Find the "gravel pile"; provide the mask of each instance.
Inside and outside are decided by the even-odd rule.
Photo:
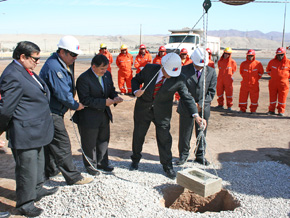
[[[240,201],[241,206],[232,211],[211,212],[201,213],[195,213],[179,210],[174,210],[162,207],[160,201],[163,198],[162,193],[162,189],[168,186],[176,184],[176,180],[171,180],[164,176],[162,168],[159,162],[154,161],[142,160],[139,166],[139,171],[128,171],[130,161],[125,161],[111,162],[115,167],[114,174],[103,174],[96,176],[94,181],[90,184],[79,186],[67,186],[62,176],[46,182],[46,187],[55,186],[60,186],[60,190],[54,195],[43,198],[37,205],[45,210],[41,217],[82,217],[87,218],[92,217],[143,218],[157,217],[162,218],[174,217],[178,218],[187,217],[277,217],[290,217],[290,167],[276,162],[243,163],[231,162],[225,162],[215,167],[219,177],[223,178],[223,188],[228,189],[232,195]],[[80,171],[85,172],[81,161],[75,163]],[[215,174],[212,165],[205,169],[211,173]],[[204,168],[198,165],[188,162],[185,167],[195,166]],[[175,170],[182,170],[182,167],[175,167]]]

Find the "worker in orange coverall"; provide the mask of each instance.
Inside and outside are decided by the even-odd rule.
[[[108,71],[111,73],[111,64],[113,63],[113,59],[112,55],[107,49],[107,45],[103,43],[100,45],[100,49],[98,54],[102,54],[108,58],[109,62],[107,70]]]
[[[182,62],[182,66],[187,65],[192,63],[192,61],[188,54],[188,52],[186,48],[182,48],[184,49],[181,49],[180,53],[179,57],[180,56]],[[175,94],[175,99],[174,104],[178,104],[180,97],[177,91]]]
[[[128,94],[132,94],[131,81],[133,72],[132,68],[133,62],[133,57],[129,52],[128,54],[128,49],[126,45],[124,44],[123,44],[120,49],[121,51],[116,60],[116,64],[119,69],[118,72],[118,84],[121,94],[126,94],[125,82],[127,87],[127,92]]]
[[[136,69],[136,74],[138,74],[145,66],[145,65],[149,63],[150,65],[152,62],[152,57],[144,44],[141,44],[139,48],[139,52],[135,59],[135,61],[134,65],[137,70]]]
[[[217,108],[223,109],[224,102],[224,98],[223,96],[225,91],[226,99],[226,103],[229,111],[233,110],[231,108],[233,104],[233,79],[232,77],[234,73],[237,69],[237,65],[235,61],[231,58],[232,50],[230,47],[224,48],[224,52],[222,56],[218,62],[219,73],[217,79],[217,88],[218,104]]]
[[[153,60],[153,64],[157,64],[161,65],[161,61],[162,57],[166,55],[166,48],[164,46],[160,46],[159,51],[155,58]]]
[[[206,48],[206,50],[209,54],[209,61],[208,66],[214,68],[215,70],[215,64],[213,60],[212,59],[212,53],[210,48]]]
[[[257,107],[258,107],[259,91],[259,80],[262,76],[264,74],[264,70],[262,65],[261,62],[255,59],[255,50],[251,49],[247,51],[246,61],[242,62],[240,66],[240,73],[243,79],[241,82],[239,101],[240,112],[246,113],[248,96],[250,95],[251,105],[250,104],[250,109],[251,113],[256,113]]]
[[[278,99],[278,103],[277,107],[278,111],[278,116],[284,116],[285,109],[286,105],[286,101],[288,93],[289,88],[290,68],[290,60],[286,58],[286,53],[285,48],[281,47],[277,49],[275,58],[271,60],[270,61],[266,69],[267,73],[269,74],[271,78],[269,81],[269,93],[270,101],[269,110],[267,114],[272,115],[276,114],[275,113],[275,109],[277,102],[277,97]]]

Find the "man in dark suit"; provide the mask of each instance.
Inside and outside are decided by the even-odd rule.
[[[209,119],[210,115],[210,104],[214,97],[216,89],[217,79],[216,73],[214,69],[208,66],[208,53],[203,49],[197,48],[191,56],[193,63],[182,67],[181,73],[186,77],[186,85],[190,94],[192,95],[195,100],[198,110],[200,116],[202,116],[202,112],[204,112],[203,116],[207,123]],[[187,108],[185,103],[182,99],[179,103],[177,111],[180,115],[179,118],[179,145],[178,143],[180,159],[175,164],[180,165],[184,164],[187,160],[189,156],[190,148],[190,142],[194,125],[195,125],[195,133],[197,137],[201,131],[199,127],[192,117],[190,112]],[[209,165],[209,162],[204,158],[206,145],[205,139],[206,133],[206,128],[204,131],[204,136],[197,143],[196,153],[196,157],[195,161],[201,164],[205,165]],[[204,83],[205,79],[205,96],[203,93]],[[205,56],[206,58],[204,62]]]
[[[14,61],[7,66],[0,78],[0,89],[1,93],[0,108],[0,135],[5,131],[11,149],[16,163],[15,171],[16,185],[16,198],[17,196],[16,206],[19,210],[21,214],[32,217],[38,216],[42,213],[42,209],[34,206],[34,202],[39,200],[44,196],[52,194],[56,192],[58,188],[54,188],[49,190],[42,187],[44,180],[44,158],[43,147],[50,143],[53,137],[53,121],[50,112],[49,105],[50,93],[48,88],[44,82],[36,74],[32,72],[39,62],[40,56],[40,49],[36,44],[27,41],[23,41],[18,43],[13,53]]]
[[[91,68],[79,76],[76,86],[80,102],[86,107],[84,109],[75,113],[73,119],[78,125],[79,132],[80,132],[82,148],[86,156],[83,156],[83,162],[89,174],[94,175],[98,173],[97,169],[109,172],[113,171],[113,167],[109,165],[108,154],[108,147],[110,135],[110,121],[113,121],[110,107],[112,104],[116,105],[124,100],[118,96],[112,80],[111,73],[107,70],[109,62],[106,56],[101,54],[94,57],[91,62]]]
[[[174,179],[176,175],[172,165],[172,154],[171,150],[172,144],[172,138],[170,132],[170,122],[172,114],[173,97],[176,91],[178,92],[188,108],[188,111],[194,116],[198,123],[202,123],[202,119],[198,115],[198,110],[193,98],[189,93],[185,85],[184,76],[180,75],[181,67],[181,60],[179,56],[173,52],[163,57],[161,61],[161,65],[147,64],[143,70],[132,79],[132,90],[134,94],[138,98],[135,105],[134,114],[134,127],[132,147],[133,153],[131,157],[132,161],[130,168],[130,170],[138,170],[138,164],[142,156],[141,153],[145,137],[151,122],[155,123],[157,143],[159,151],[160,161],[167,177]],[[144,84],[145,90],[139,89],[141,84]]]

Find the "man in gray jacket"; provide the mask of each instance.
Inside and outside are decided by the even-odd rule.
[[[189,92],[195,100],[199,115],[202,116],[202,111],[204,112],[203,116],[207,123],[209,119],[210,115],[210,105],[215,95],[216,89],[217,78],[216,73],[214,69],[208,66],[208,53],[203,49],[197,48],[191,56],[193,63],[182,67],[181,73],[186,77],[186,85]],[[194,125],[195,127],[195,133],[197,138],[201,130],[190,114],[185,105],[183,100],[181,99],[179,103],[177,111],[180,115],[179,117],[180,121],[179,128],[179,142],[178,146],[179,150],[179,160],[175,163],[178,165],[184,164],[189,156],[190,148],[190,142]],[[204,158],[206,145],[205,138],[201,138],[197,144],[196,153],[196,162],[204,165],[209,165],[209,162]],[[204,79],[205,81],[205,96],[203,91]],[[206,128],[204,131],[204,136],[206,136]]]

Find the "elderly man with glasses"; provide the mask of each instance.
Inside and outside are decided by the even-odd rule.
[[[44,210],[35,206],[35,202],[39,201],[42,197],[53,194],[59,189],[57,187],[50,189],[43,188],[44,154],[44,148],[53,138],[53,120],[50,114],[49,102],[50,92],[47,86],[42,79],[37,76],[33,71],[39,62],[40,54],[40,48],[35,44],[28,41],[23,41],[18,43],[13,53],[13,61],[5,69],[0,78],[0,92],[1,96],[0,105],[0,135],[5,131],[11,149],[15,160],[16,200],[16,207],[22,215],[32,217],[39,216]],[[1,217],[6,217],[10,214],[0,213]]]
[[[64,177],[68,185],[78,184],[79,185],[90,183],[94,179],[87,177],[83,177],[79,171],[77,171],[72,159],[71,146],[69,137],[65,127],[63,118],[68,109],[75,110],[81,110],[85,107],[74,99],[75,92],[74,77],[74,63],[78,55],[82,53],[80,49],[78,40],[72,36],[65,36],[60,39],[57,52],[47,59],[40,72],[40,77],[45,81],[49,88],[51,93],[50,106],[54,123],[54,138],[50,144],[46,147],[45,152],[46,164],[45,169],[46,177],[48,178],[57,175],[60,171]]]

